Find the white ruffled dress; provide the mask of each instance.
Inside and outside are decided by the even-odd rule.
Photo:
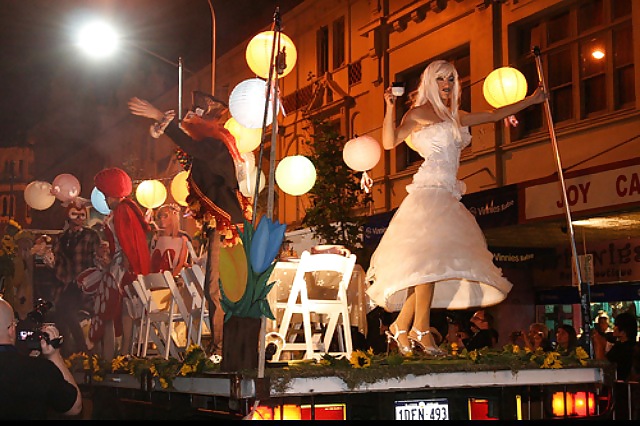
[[[434,296],[431,307],[455,310],[494,305],[504,300],[513,285],[502,276],[502,272],[493,262],[493,256],[488,249],[484,235],[473,216],[460,201],[465,190],[464,183],[457,179],[461,150],[471,142],[471,136],[467,127],[461,129],[462,140],[456,140],[452,122],[440,122],[412,132],[412,142],[424,160],[407,189],[408,194],[398,208],[372,257],[366,278],[370,284],[367,293],[373,303],[390,312],[400,311],[407,297],[409,288],[424,283],[435,283]]]

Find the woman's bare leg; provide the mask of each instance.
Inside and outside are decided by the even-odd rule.
[[[425,332],[430,330],[430,313],[435,287],[433,283],[427,283],[415,287],[415,301],[414,310],[415,312],[413,326],[413,331],[409,334],[414,338],[418,338],[419,336],[418,332]],[[435,341],[430,333],[422,336],[419,340],[425,347],[436,347]]]
[[[408,349],[410,346],[410,342],[408,338],[408,333],[414,320],[415,306],[415,294],[413,289],[409,289],[409,295],[404,304],[395,321],[390,325],[389,330],[394,337],[398,340],[398,344]],[[404,333],[399,333],[400,331],[404,331]]]

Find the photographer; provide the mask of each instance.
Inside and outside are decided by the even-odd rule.
[[[17,323],[13,309],[9,303],[0,298],[0,419],[46,419],[49,410],[71,416],[80,414],[82,410],[82,397],[79,389],[70,371],[66,366],[60,351],[44,339],[40,341],[42,357],[32,357],[20,353],[16,347]],[[50,342],[59,336],[58,330],[53,325],[47,325],[41,330],[49,336]]]

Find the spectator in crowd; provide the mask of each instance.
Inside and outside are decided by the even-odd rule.
[[[533,322],[529,327],[527,331],[514,332],[510,337],[513,344],[517,344],[526,349],[533,351],[535,351],[539,349],[546,352],[552,350],[553,347],[549,338],[549,331],[547,326],[543,323]]]
[[[7,301],[0,299],[0,419],[27,419],[40,420],[47,419],[49,410],[71,416],[79,415],[82,410],[82,396],[72,374],[66,366],[59,349],[48,343],[43,338],[40,342],[41,356],[33,357],[19,352],[15,346],[17,322],[13,308]],[[53,343],[60,334],[54,325],[46,325],[43,329]]]
[[[34,245],[35,237],[31,231],[25,230],[20,230],[14,237],[16,248],[16,255],[13,260],[14,262],[14,275],[13,280],[16,290],[16,294],[15,303],[13,307],[18,317],[22,319],[26,318],[27,313],[33,309],[34,301],[34,289],[33,284],[35,263],[34,256],[31,251]]]
[[[593,333],[594,353],[596,359],[604,360],[605,359],[616,365],[617,379],[623,381],[628,379],[632,369],[634,349],[637,343],[637,331],[638,329],[636,317],[632,314],[628,312],[618,313],[614,321],[613,335],[616,340],[609,351],[606,351],[606,337],[598,333]]]
[[[566,324],[562,324],[557,327],[556,333],[556,338],[555,345],[554,349],[559,353],[568,355],[576,349],[578,345],[578,340],[577,333],[575,329],[572,325]]]
[[[610,326],[609,321],[609,316],[603,312],[599,314],[596,320],[596,325],[593,331],[605,337],[607,341],[605,348],[605,352],[609,351],[615,342],[617,340],[613,334],[613,330]]]
[[[447,332],[443,338],[443,343],[449,344],[452,343],[458,343],[460,339],[465,339],[470,337],[469,333],[467,329],[459,319],[451,315],[447,315]]]
[[[88,207],[84,200],[76,198],[66,206],[66,222],[63,233],[58,238],[53,249],[55,259],[54,270],[58,281],[57,296],[53,301],[55,313],[55,322],[61,333],[65,338],[65,343],[62,348],[64,356],[68,356],[76,352],[85,352],[90,349],[91,343],[85,340],[85,335],[80,324],[81,320],[80,313],[88,305],[87,300],[90,296],[84,294],[77,282],[77,278],[82,271],[95,266],[94,262],[101,243],[100,235],[94,230],[86,226],[88,217]]]
[[[467,338],[460,338],[459,343],[460,347],[464,347],[469,351],[485,348],[491,348],[496,345],[499,337],[498,332],[492,327],[493,319],[492,315],[482,308],[474,313],[470,320],[470,326],[471,336]]]

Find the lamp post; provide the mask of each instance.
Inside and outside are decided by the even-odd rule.
[[[212,2],[212,0],[208,0],[212,21],[212,44],[211,67],[211,95],[215,97],[215,90],[216,68],[216,20],[215,11]]]
[[[118,49],[120,42],[120,38],[114,28],[105,22],[97,21],[93,21],[81,28],[78,34],[77,41],[77,46],[89,56],[99,59],[103,58],[112,54]],[[161,55],[135,43],[127,42],[127,44],[144,52],[160,60],[177,68],[178,72],[178,119],[182,120],[182,96],[183,70],[193,74],[193,72],[184,67],[182,58],[180,57],[177,63],[166,58]]]

